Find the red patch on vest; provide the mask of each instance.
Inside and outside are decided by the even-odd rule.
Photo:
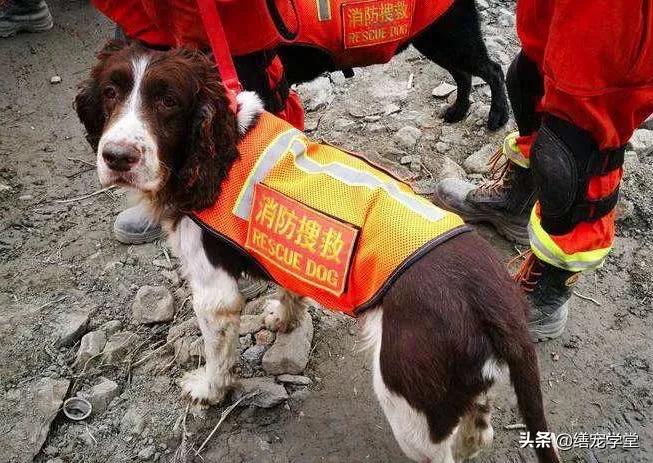
[[[249,221],[245,248],[264,260],[308,283],[338,296],[344,292],[358,230],[354,227],[323,214],[262,184],[255,184],[253,205]]]
[[[414,0],[362,0],[342,4],[341,10],[342,14],[343,40],[345,49],[364,47],[401,40],[410,35],[414,8]]]

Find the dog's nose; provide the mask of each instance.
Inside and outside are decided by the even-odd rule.
[[[114,143],[108,143],[103,147],[102,156],[109,168],[116,171],[127,171],[140,160],[140,153],[133,145]]]

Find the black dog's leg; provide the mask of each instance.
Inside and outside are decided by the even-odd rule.
[[[461,121],[466,115],[470,106],[470,101],[469,97],[472,89],[472,80],[471,75],[467,73],[454,68],[444,68],[450,72],[456,82],[457,90],[456,99],[454,103],[443,112],[442,116],[445,122],[450,123]]]
[[[497,130],[507,122],[509,114],[509,108],[505,90],[503,72],[500,65],[490,60],[481,33],[479,19],[474,0],[457,0],[452,6],[440,19],[425,30],[417,37],[412,42],[415,47],[429,59],[451,72],[458,86],[459,94],[455,104],[444,113],[446,122],[453,122],[463,118],[469,106],[467,96],[463,100],[465,88],[460,89],[459,75],[475,75],[480,77],[489,84],[492,95],[492,100],[488,122],[488,129]],[[448,115],[459,117],[447,120]]]

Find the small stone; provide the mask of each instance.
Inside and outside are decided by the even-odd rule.
[[[183,322],[171,327],[168,332],[167,338],[167,342],[173,342],[173,340],[180,338],[183,336],[196,336],[201,334],[196,316],[191,318]]]
[[[12,188],[8,185],[0,183],[0,192],[3,192],[12,190]]]
[[[156,452],[156,447],[153,445],[149,445],[141,450],[138,454],[138,458],[141,460],[146,461],[152,459]]]
[[[291,393],[290,397],[293,401],[300,402],[304,401],[308,398],[310,394],[310,390],[307,388],[301,388]]]
[[[50,83],[54,85],[59,84],[63,81],[62,80],[61,76],[57,75],[55,75],[50,78]]]
[[[297,385],[307,386],[312,384],[312,380],[307,376],[297,375],[284,374],[276,377],[277,381],[283,383],[287,383]]]
[[[381,116],[379,115],[368,115],[363,118],[363,121],[368,122],[377,122],[381,120]]]
[[[132,318],[135,324],[151,324],[165,322],[172,320],[175,312],[173,296],[167,288],[160,286],[142,286],[138,291],[134,302],[132,306]]]
[[[260,331],[255,334],[255,343],[258,345],[268,346],[272,345],[276,337],[275,333],[269,330],[265,329]]]
[[[146,425],[146,421],[144,416],[139,410],[134,407],[130,407],[127,411],[123,416],[120,423],[120,428],[122,433],[127,434],[138,435],[142,434],[144,430]]]
[[[410,164],[415,161],[415,160],[417,157],[409,155],[407,155],[400,158],[400,164],[405,165]]]
[[[89,312],[71,312],[63,315],[58,321],[58,326],[55,328],[58,334],[57,338],[54,344],[57,348],[71,345],[81,338],[87,327],[89,322]]]
[[[43,449],[43,453],[48,456],[54,456],[58,455],[59,451],[60,450],[56,447],[52,445],[48,445]]]
[[[243,352],[253,345],[252,337],[248,334],[239,338],[239,348],[241,353]]]
[[[117,397],[119,393],[119,387],[117,383],[106,378],[100,378],[100,383],[87,390],[78,392],[78,396],[82,397],[90,402],[93,408],[92,412],[94,416],[99,415],[105,411],[113,398]]]
[[[262,365],[264,370],[269,374],[277,375],[284,374],[299,374],[304,371],[308,363],[313,335],[313,326],[311,317],[308,313],[304,313],[297,327],[292,331],[288,333],[278,333],[275,342],[267,351],[263,357]]]
[[[181,283],[181,281],[178,273],[174,270],[163,270],[161,273],[171,284],[174,287],[178,287]]]
[[[653,130],[643,129],[637,129],[634,133],[629,142],[630,145],[635,152],[641,156],[644,156],[653,153]]]
[[[450,151],[451,147],[450,145],[444,142],[440,141],[441,142],[437,142],[435,145],[436,150],[440,153],[445,153],[449,151]]]
[[[408,149],[412,149],[416,144],[420,138],[422,134],[421,130],[415,127],[411,126],[405,126],[400,129],[395,133],[393,137],[396,143],[402,147]]]
[[[448,83],[444,82],[439,85],[432,90],[432,95],[437,98],[445,98],[457,89],[457,87]]]
[[[159,259],[154,259],[152,262],[153,265],[157,267],[169,270],[173,269],[174,267],[173,263],[169,260],[165,258],[157,258]]]
[[[79,349],[78,349],[73,367],[79,370],[83,370],[90,359],[101,353],[105,346],[107,341],[107,337],[104,331],[99,330],[97,331],[89,332],[82,337]]]
[[[248,405],[264,408],[269,408],[277,405],[288,399],[288,394],[285,388],[281,385],[275,382],[274,378],[270,377],[256,377],[254,378],[245,378],[241,379],[238,389],[236,391],[236,399],[253,392],[257,394],[243,401]]]
[[[132,345],[137,341],[138,337],[136,334],[130,331],[123,331],[116,333],[109,338],[102,353],[102,362],[106,364],[121,362],[123,358],[128,352]]]
[[[110,337],[121,329],[122,325],[121,321],[117,320],[112,320],[103,324],[100,328],[100,330],[105,332],[107,338]]]
[[[463,167],[467,172],[476,173],[487,173],[489,170],[490,158],[496,153],[496,146],[491,144],[487,144],[468,157],[463,163]]]
[[[267,349],[267,346],[261,345],[254,345],[243,352],[242,356],[244,360],[248,363],[253,366],[259,365],[264,354]]]
[[[264,318],[260,315],[242,315],[240,320],[239,335],[251,334],[256,332],[264,328]]]

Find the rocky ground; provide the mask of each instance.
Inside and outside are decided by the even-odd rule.
[[[357,349],[355,322],[313,306],[296,333],[276,336],[262,327],[260,314],[274,290],[248,303],[240,337],[241,356],[236,370],[243,383],[228,403],[195,417],[179,399],[178,379],[201,361],[201,342],[194,322],[188,288],[178,275],[178,262],[163,242],[141,246],[122,246],[111,238],[111,221],[127,202],[123,191],[100,191],[93,168],[93,158],[71,106],[76,84],[87,74],[95,52],[112,33],[111,26],[84,1],[51,1],[55,29],[40,35],[25,35],[0,41],[0,461],[77,462],[174,461],[175,454],[189,461],[242,462],[406,462],[372,395],[367,360]],[[559,340],[539,345],[543,389],[553,430],[571,433],[638,433],[639,449],[576,449],[565,452],[566,462],[653,462],[653,325],[652,246],[653,126],[637,132],[628,155],[615,249],[603,268],[585,277],[577,290],[568,330]],[[345,80],[338,72],[299,88],[309,110],[307,129],[312,135],[370,155],[413,182],[419,192],[428,195],[438,179],[449,176],[479,180],[489,157],[507,132],[489,133],[484,126],[489,106],[489,88],[475,79],[474,102],[465,122],[446,126],[437,116],[453,97],[450,76],[411,49],[388,64],[357,70],[355,79]],[[521,422],[511,390],[505,386],[495,418],[496,439],[492,450],[477,458],[483,462],[533,462],[533,451],[519,449],[517,423]],[[487,42],[493,57],[506,66],[518,47],[514,34],[514,1],[478,0]],[[93,415],[82,422],[71,421],[59,412],[63,399],[79,395],[93,403]],[[480,230],[509,260],[517,251],[487,228]]]

